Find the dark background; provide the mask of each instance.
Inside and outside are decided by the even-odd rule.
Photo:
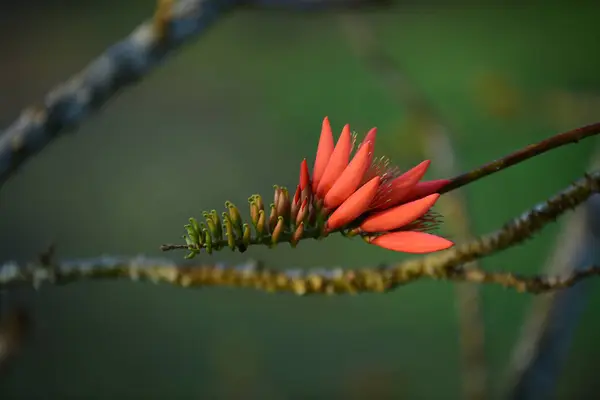
[[[344,13],[269,12],[246,9],[228,15],[139,84],[120,94],[72,134],[57,141],[32,160],[4,187],[0,197],[0,260],[29,260],[51,240],[56,241],[61,259],[116,254],[166,256],[157,249],[161,243],[177,241],[189,216],[199,216],[202,210],[221,207],[226,199],[243,206],[251,193],[270,195],[272,184],[294,185],[302,157],[314,158],[322,118],[328,114],[337,133],[346,122],[361,134],[374,125],[379,128],[378,154],[386,154],[404,169],[421,161],[418,134],[410,115],[354,54]],[[453,399],[461,397],[461,375],[454,284],[421,280],[388,295],[304,298],[230,289],[187,290],[130,283],[83,283],[37,291],[22,290],[2,294],[3,310],[22,302],[31,310],[36,329],[21,355],[0,380],[1,398],[232,398],[281,399],[320,398],[368,398]],[[372,26],[381,46],[403,65],[406,74],[453,128],[453,141],[461,168],[469,169],[557,132],[597,120],[600,109],[598,6],[559,2],[543,6],[519,6],[488,2],[478,6],[398,2],[394,7],[354,14]],[[69,1],[47,0],[4,4],[0,10],[0,126],[7,126],[24,106],[37,101],[53,86],[77,71],[153,13],[154,1]],[[471,185],[465,191],[475,235],[488,232],[577,179],[588,164],[594,140],[557,150]],[[401,260],[403,256],[337,236],[320,243],[302,243],[295,251],[284,245],[272,250],[256,248],[242,255],[225,251],[199,260],[237,262],[252,256],[277,267],[354,267]],[[532,296],[487,286],[482,293],[491,396],[502,394],[510,354]],[[600,292],[591,293],[557,387],[558,398],[589,398],[599,387],[597,376]],[[530,273],[539,272],[556,245],[554,239],[561,225],[556,223],[528,243],[484,260],[483,267]],[[165,255],[179,261],[183,253]]]

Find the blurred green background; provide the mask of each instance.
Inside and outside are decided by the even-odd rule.
[[[182,253],[160,254],[159,244],[178,241],[188,217],[230,201],[242,206],[252,192],[270,196],[272,184],[294,185],[302,157],[313,158],[323,117],[328,114],[336,132],[347,122],[359,133],[377,125],[381,141],[377,150],[405,169],[420,161],[418,130],[411,130],[411,117],[354,54],[339,13],[309,13],[241,10],[228,15],[139,84],[123,92],[72,134],[57,141],[28,163],[0,192],[0,259],[30,260],[52,240],[58,244],[59,258],[91,257],[106,254],[165,256],[180,260]],[[387,295],[303,298],[231,289],[184,290],[131,283],[82,283],[59,288],[13,291],[2,299],[9,304],[26,303],[33,313],[35,330],[23,353],[0,381],[0,398],[250,398],[257,399],[362,398],[461,399],[460,350],[453,283],[420,281]],[[600,87],[597,21],[600,7],[557,2],[544,6],[509,6],[488,1],[482,7],[398,3],[392,8],[356,14],[372,26],[381,46],[403,65],[407,75],[451,125],[461,170],[471,168],[562,130],[595,121],[600,110]],[[154,1],[72,1],[44,0],[2,6],[0,22],[0,127],[9,124],[23,107],[38,100],[55,84],[67,78],[153,13]],[[486,233],[575,180],[587,166],[594,142],[590,141],[560,149],[469,186],[465,191],[475,234]],[[354,267],[401,260],[402,256],[355,241],[334,236],[321,243],[303,243],[294,251],[285,245],[273,250],[255,248],[242,255],[225,251],[200,261],[240,262],[251,256],[278,267]],[[491,397],[497,398],[502,391],[509,357],[531,297],[496,287],[483,287],[482,296]],[[600,388],[595,365],[600,356],[596,310],[600,305],[600,291],[590,296],[558,385],[558,398],[588,398]],[[558,223],[524,245],[484,260],[483,267],[531,273],[539,272],[554,246]]]

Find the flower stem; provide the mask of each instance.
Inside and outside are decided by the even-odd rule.
[[[500,171],[544,153],[567,144],[576,143],[585,138],[600,134],[600,122],[578,128],[562,133],[553,136],[535,144],[529,145],[519,150],[499,159],[486,164],[468,172],[462,174],[450,179],[451,182],[441,190],[441,193],[446,193],[464,186],[484,177]]]

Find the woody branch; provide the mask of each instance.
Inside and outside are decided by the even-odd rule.
[[[379,0],[192,0],[159,0],[154,17],[138,26],[130,35],[110,47],[75,76],[51,90],[42,101],[23,110],[18,118],[0,133],[0,187],[27,161],[65,133],[71,131],[110,100],[119,92],[140,81],[185,44],[205,33],[217,20],[233,9],[243,6],[253,5],[259,7],[279,6],[285,9],[318,9],[375,5],[385,6],[387,2]]]
[[[478,268],[462,268],[463,264],[489,255],[525,241],[561,215],[579,205],[593,194],[600,192],[600,171],[585,176],[561,192],[509,222],[501,229],[446,251],[402,263],[357,269],[346,269],[280,270],[268,268],[257,262],[250,261],[244,264],[229,267],[222,264],[202,265],[178,265],[171,261],[142,258],[126,258],[104,257],[96,259],[56,263],[48,255],[35,262],[24,266],[9,262],[0,268],[0,288],[28,285],[38,286],[44,283],[60,284],[89,279],[115,279],[146,280],[185,287],[224,286],[247,287],[272,292],[292,292],[300,295],[309,294],[345,294],[368,292],[388,292],[421,278],[439,279],[501,285],[521,292],[540,293],[571,286],[583,279],[600,274],[600,266],[592,266],[562,277],[522,276],[504,272],[488,272]]]
[[[43,105],[26,110],[17,121],[4,131],[0,139],[0,184],[4,183],[23,162],[41,150],[54,139],[83,120],[85,116],[105,102],[118,90],[142,78],[173,50],[208,27],[220,13],[239,2],[233,1],[183,0],[168,7],[159,9],[156,18],[141,25],[128,38],[112,47],[80,74],[48,95]],[[464,263],[506,248],[525,239],[570,207],[580,203],[582,198],[597,190],[597,175],[593,174],[583,182],[565,191],[560,199],[552,199],[520,218],[497,233],[440,254],[390,267],[341,272],[348,284],[348,291],[385,291],[420,277],[428,276],[452,279],[475,279],[478,275],[465,275],[458,266]],[[447,192],[554,148],[600,133],[600,123],[563,133],[455,178],[443,191]],[[86,263],[83,271],[68,263],[66,271],[58,267],[44,268],[23,269],[7,263],[2,268],[2,287],[18,282],[29,282],[46,276],[59,282],[79,277],[121,277],[123,266],[89,272],[88,268],[99,265]],[[178,272],[175,268],[177,281],[202,283],[193,279],[198,274]],[[281,276],[281,272],[271,272],[259,268],[261,276],[271,277],[266,282],[275,283]],[[374,286],[356,277],[376,277]],[[537,286],[511,284],[523,290],[528,290]],[[481,282],[498,282],[500,274],[492,279],[481,278]],[[320,277],[322,282],[331,281],[326,274]],[[211,270],[233,271],[212,266]],[[305,278],[291,279],[295,281],[308,282]],[[371,270],[375,275],[364,272]],[[164,0],[161,4],[172,3]]]

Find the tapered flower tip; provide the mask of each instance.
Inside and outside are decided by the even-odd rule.
[[[388,231],[400,228],[413,222],[424,215],[436,202],[440,195],[435,193],[428,196],[375,214],[369,217],[360,225],[360,229],[365,232],[381,232]]]
[[[363,140],[361,144],[361,146],[365,145],[366,143],[371,142],[372,146],[372,150],[374,151],[377,132],[377,128],[373,127],[367,134]],[[374,153],[371,150],[368,160],[369,166],[372,162]]]
[[[352,141],[350,127],[347,123],[343,129],[339,139],[333,151],[317,187],[317,193],[320,198],[324,198],[327,193],[331,188],[337,179],[347,166],[352,148]]]
[[[377,129],[378,128],[375,127],[371,128],[361,143],[362,144],[366,144],[364,143],[371,142],[374,146],[375,142],[377,133]]]
[[[310,183],[310,177],[307,162],[305,158],[301,163],[300,170],[300,187],[301,191],[305,189]]]
[[[334,140],[332,131],[328,117],[325,117],[323,121],[321,133],[316,155],[315,162],[313,169],[313,181],[312,186],[313,192],[315,192],[326,168],[334,149]]]
[[[427,233],[415,231],[400,231],[382,235],[375,238],[371,239],[369,243],[389,250],[408,253],[419,254],[434,252],[447,249],[453,246],[454,243],[444,238]]]
[[[430,164],[431,160],[425,160],[419,164],[393,180],[387,184],[385,189],[381,191],[381,195],[376,198],[372,207],[377,209],[388,208],[398,204],[406,199],[412,189],[422,178],[426,172]]]
[[[421,198],[429,195],[433,193],[437,193],[444,187],[450,183],[451,181],[447,179],[439,179],[437,180],[433,180],[421,182],[417,183],[410,191],[410,192],[405,199],[405,201],[408,201]]]
[[[370,165],[373,145],[372,142],[369,141],[362,145],[352,160],[345,169],[328,192],[324,199],[324,203],[327,208],[332,209],[340,205],[354,193],[362,181],[364,176]]]
[[[351,222],[357,218],[368,209],[368,207],[375,195],[380,184],[380,177],[376,176],[366,183],[356,191],[333,212],[327,221],[326,225],[326,229],[330,231],[341,227]]]

